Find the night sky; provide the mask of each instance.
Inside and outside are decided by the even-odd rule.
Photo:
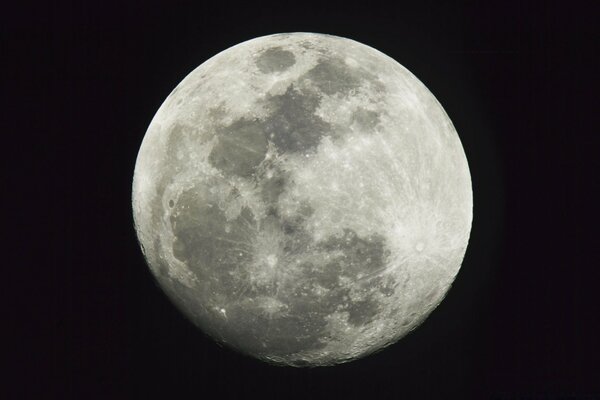
[[[32,6],[2,13],[0,29],[4,91],[14,98],[5,104],[1,130],[11,139],[3,165],[9,176],[3,183],[12,204],[24,207],[26,212],[5,211],[17,229],[6,268],[18,271],[7,281],[8,326],[17,328],[14,341],[8,342],[9,381],[7,399],[261,398],[285,399],[342,398],[600,399],[599,234],[592,226],[598,186],[597,98],[597,76],[592,73],[598,30],[592,7],[572,2],[415,2],[411,5],[342,2],[290,3],[166,2],[159,5],[91,1]],[[217,53],[240,42],[265,34],[298,31],[328,33],[357,40],[389,55],[415,74],[439,100],[456,127],[469,162],[474,194],[474,216],[470,242],[460,273],[444,301],[417,330],[382,352],[348,364],[328,368],[300,369],[273,367],[214,344],[179,313],[156,284],[145,263],[135,235],[131,209],[131,184],[137,151],[151,119],[166,96],[193,69]]]

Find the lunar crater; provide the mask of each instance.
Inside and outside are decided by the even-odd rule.
[[[352,90],[359,88],[363,79],[366,74],[362,76],[353,69],[348,67],[343,60],[336,58],[323,58],[318,61],[317,65],[307,72],[303,77],[319,91],[328,95],[339,93],[346,95]]]
[[[281,72],[286,70],[290,67],[295,64],[295,58],[294,53],[281,47],[271,47],[261,53],[256,62],[259,69],[262,73],[267,73]]]

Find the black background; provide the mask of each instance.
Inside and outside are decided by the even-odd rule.
[[[13,98],[5,103],[2,131],[10,141],[4,162],[6,196],[11,203],[24,206],[24,213],[5,209],[9,222],[15,217],[14,260],[8,259],[6,269],[18,264],[18,276],[5,280],[8,324],[18,335],[6,345],[10,370],[7,398],[112,399],[153,398],[444,398],[513,399],[598,398],[600,391],[598,232],[592,228],[598,167],[597,142],[591,125],[598,108],[594,62],[597,17],[590,5],[567,2],[484,2],[338,3],[178,2],[123,4],[96,1],[37,4],[2,16],[3,83]],[[146,129],[160,104],[185,75],[210,57],[235,44],[264,34],[297,31],[329,33],[357,40],[388,54],[414,73],[439,100],[456,126],[469,161],[474,191],[474,220],[469,247],[461,270],[448,296],[421,327],[385,351],[352,363],[331,368],[297,369],[270,366],[219,347],[199,332],[169,302],[152,279],[136,241],[131,212],[131,182],[137,152]]]

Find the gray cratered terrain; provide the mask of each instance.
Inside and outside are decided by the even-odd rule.
[[[459,270],[468,242],[472,217],[472,192],[467,160],[454,127],[435,97],[407,69],[377,50],[348,39],[321,34],[297,33],[266,36],[242,43],[211,58],[188,75],[165,100],[149,126],[138,155],[133,182],[133,208],[137,235],[153,275],[170,298],[197,326],[219,342],[271,363],[299,366],[330,365],[350,361],[390,345],[419,325],[444,297]]]

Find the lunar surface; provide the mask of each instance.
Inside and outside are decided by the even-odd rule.
[[[139,151],[133,181],[133,212],[138,239],[153,275],[175,305],[202,330],[218,342],[262,360],[281,365],[304,366],[332,365],[357,359],[392,344],[418,326],[443,299],[458,272],[467,247],[472,219],[472,192],[468,164],[458,136],[448,116],[429,90],[404,67],[379,51],[349,39],[320,34],[296,33],[273,35],[250,40],[223,51],[196,68],[167,97],[150,124]]]

